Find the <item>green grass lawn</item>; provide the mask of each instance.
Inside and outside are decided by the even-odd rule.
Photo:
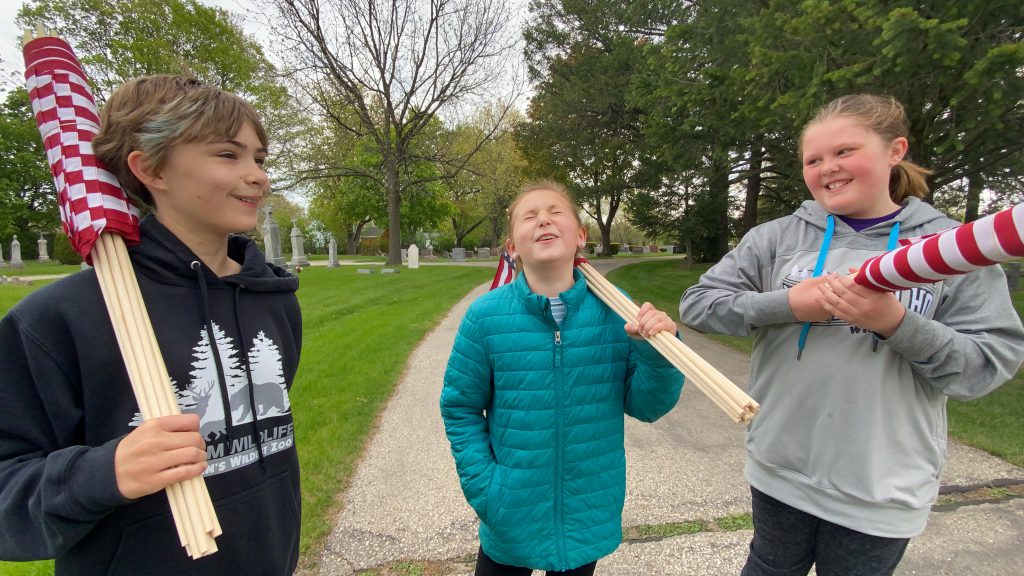
[[[979,448],[1018,466],[1024,466],[1024,371],[1023,369],[1015,377],[995,391],[981,398],[967,402],[950,400],[947,405],[950,435],[962,443]],[[625,290],[637,301],[648,300],[674,317],[678,317],[678,303],[683,290],[697,282],[709,265],[696,265],[689,269],[680,261],[665,261],[623,266],[609,273],[608,278]],[[753,338],[736,338],[728,336],[711,335],[712,338],[749,354]],[[1013,301],[1019,315],[1024,316],[1024,290],[1013,293]]]
[[[331,520],[341,504],[337,496],[345,487],[382,405],[389,398],[413,347],[472,287],[492,278],[493,269],[478,267],[431,267],[414,270],[402,269],[399,274],[357,274],[355,267],[309,268],[301,272],[299,298],[302,307],[304,343],[299,371],[290,396],[296,424],[296,437],[302,471],[302,548],[304,563],[315,559],[308,557],[328,533]],[[52,574],[52,562],[0,563],[0,576],[47,576]],[[0,314],[40,284],[30,287],[0,285]]]
[[[34,260],[25,261],[25,268],[13,269],[9,267],[9,255],[5,253],[4,257],[5,261],[8,265],[0,268],[0,276],[29,276],[59,274],[69,274],[81,270],[81,265],[65,265],[53,260],[45,262],[41,262]]]

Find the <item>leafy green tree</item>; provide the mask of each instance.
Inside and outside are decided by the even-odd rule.
[[[0,164],[0,241],[7,248],[13,235],[18,235],[26,256],[36,252],[32,242],[42,232],[48,235],[60,227],[57,205],[52,177],[41,138],[33,116],[27,92],[22,87],[9,92],[0,108],[0,158],[5,159]]]
[[[641,135],[641,111],[625,100],[633,72],[640,65],[642,53],[633,38],[624,34],[609,34],[599,39],[578,41],[561,54],[543,56],[547,68],[537,87],[528,112],[530,121],[521,126],[517,139],[533,174],[555,178],[566,183],[583,209],[596,223],[601,235],[602,253],[611,254],[611,226],[620,208],[632,193],[639,189],[656,188],[660,182]],[[543,46],[527,46],[536,53],[543,51]]]
[[[56,32],[71,44],[86,70],[100,104],[121,84],[131,78],[153,74],[190,72],[203,81],[244,97],[256,107],[273,140],[283,140],[295,115],[291,108],[287,91],[277,78],[275,69],[256,40],[248,36],[224,9],[207,6],[195,0],[168,0],[157,2],[146,0],[32,0],[19,9],[16,24],[28,28],[39,24]]]
[[[438,190],[436,183],[452,179],[462,170],[483,141],[459,158],[449,155],[449,131],[434,132],[438,137],[419,138],[444,113],[458,113],[460,108],[494,92],[506,74],[507,57],[513,46],[510,30],[511,15],[508,1],[437,0],[426,5],[409,0],[369,3],[353,0],[276,0],[278,32],[282,40],[289,71],[294,74],[312,104],[340,130],[372,142],[381,158],[384,190],[387,194],[389,241],[388,264],[400,264],[401,235],[411,229],[402,219],[414,197],[429,198]]]

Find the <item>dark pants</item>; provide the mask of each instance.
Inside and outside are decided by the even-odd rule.
[[[813,564],[819,576],[887,576],[892,574],[905,552],[910,539],[888,538],[868,535],[826,521],[796,509],[752,488],[752,496],[754,535],[750,545],[750,553],[740,576],[805,576]]]
[[[510,566],[497,563],[485,554],[481,547],[478,552],[477,562],[475,572],[475,576],[530,576],[533,570],[529,568]],[[592,576],[595,570],[597,561],[566,571],[546,571],[547,576]]]

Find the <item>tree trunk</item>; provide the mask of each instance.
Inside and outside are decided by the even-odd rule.
[[[386,156],[385,165],[387,181],[388,206],[389,240],[388,256],[386,262],[387,266],[401,266],[401,220],[400,216],[401,196],[401,184],[399,178],[397,159],[393,152]]]
[[[741,223],[740,237],[757,224],[758,201],[762,182],[761,171],[763,160],[763,152],[759,138],[750,146],[750,160],[749,165],[750,175],[746,181],[745,203]]]
[[[979,216],[979,212],[980,196],[984,186],[981,177],[977,174],[970,174],[968,177],[968,182],[964,222],[965,223],[971,222],[977,220]]]

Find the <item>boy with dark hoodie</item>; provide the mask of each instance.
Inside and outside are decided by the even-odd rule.
[[[134,199],[153,208],[140,224],[141,242],[128,250],[183,415],[142,421],[93,270],[78,273],[33,292],[0,321],[0,558],[11,560],[56,559],[56,575],[137,574],[292,574],[297,563],[299,535],[299,473],[288,393],[299,361],[301,325],[296,278],[268,263],[253,240],[232,234],[253,229],[270,184],[263,169],[268,139],[253,108],[235,95],[177,76],[150,76],[129,81],[110,98],[101,115],[101,129],[93,143],[96,153]],[[192,561],[181,548],[163,489],[170,484],[204,474],[223,531],[216,554]]]

